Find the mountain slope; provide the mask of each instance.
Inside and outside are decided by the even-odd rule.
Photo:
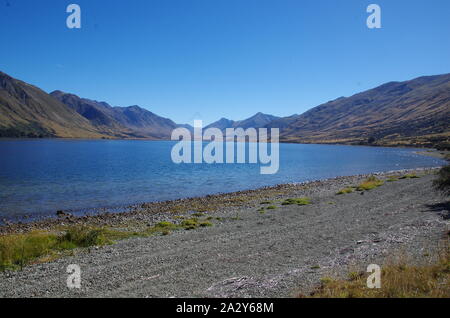
[[[161,117],[147,110],[135,105],[136,106],[122,107],[114,107],[113,116],[119,123],[141,134],[162,139],[169,139],[173,130],[179,126],[170,119]]]
[[[106,136],[91,125],[89,121],[48,94],[36,87],[13,78],[4,73],[0,72],[0,137],[55,137],[78,138],[101,138]]]
[[[116,134],[119,137],[128,138],[126,137],[137,138],[164,139],[169,139],[172,131],[179,126],[169,119],[161,117],[153,113],[138,106],[120,107],[113,107],[104,102],[99,102],[79,97],[73,94],[70,94],[59,91],[55,91],[50,94],[59,100],[86,118],[96,127],[103,132]]]
[[[49,94],[54,97],[90,121],[90,123],[100,131],[106,134],[124,138],[131,137],[143,137],[136,134],[131,130],[122,125],[116,120],[112,116],[113,111],[112,107],[105,103],[94,101],[87,99],[81,98],[73,94],[70,94],[59,91],[55,91]]]
[[[391,82],[347,98],[342,97],[314,108],[301,115],[280,119],[272,122],[265,127],[281,127],[281,140],[293,142],[360,143],[374,142],[380,144],[397,144],[426,143],[448,139],[450,132],[450,73],[445,75],[427,76],[404,82]]]
[[[212,123],[211,124],[206,126],[205,129],[212,128],[217,128],[223,131],[224,130],[227,128],[232,128],[236,122],[232,120],[230,120],[226,118],[222,118],[217,121]]]

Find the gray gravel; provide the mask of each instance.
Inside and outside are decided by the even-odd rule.
[[[75,256],[66,257],[50,263],[29,266],[21,272],[0,272],[0,297],[291,297],[297,294],[310,292],[323,276],[342,275],[352,268],[363,269],[373,262],[383,263],[387,258],[403,252],[419,262],[429,250],[436,249],[440,238],[448,231],[449,221],[448,205],[441,205],[446,200],[432,189],[431,183],[434,178],[434,170],[419,171],[420,178],[387,182],[379,188],[361,194],[357,192],[338,196],[336,192],[346,186],[354,185],[363,180],[364,176],[346,177],[312,183],[304,187],[294,187],[290,194],[283,193],[283,197],[310,197],[313,204],[306,206],[282,206],[278,201],[276,210],[267,210],[264,215],[257,211],[259,205],[225,209],[210,213],[213,217],[222,216],[222,221],[214,221],[214,226],[190,231],[178,231],[166,236],[155,236],[147,238],[137,238],[121,241],[114,245],[76,252]],[[70,264],[78,264],[82,271],[82,288],[78,290],[67,289],[66,267]],[[394,173],[379,174],[379,178],[383,178]]]

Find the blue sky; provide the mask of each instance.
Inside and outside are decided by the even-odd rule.
[[[348,96],[392,80],[408,80],[419,76],[450,73],[450,0],[369,0],[157,0],[34,0],[0,0],[0,70],[20,79],[38,86],[49,92],[57,89],[120,106],[139,105],[179,123],[192,122],[194,118],[209,123],[223,117],[237,120],[246,118],[260,111],[280,116],[301,113],[310,108],[341,96]],[[72,3],[80,4],[82,11],[82,29],[76,30],[66,28],[66,7]],[[380,4],[382,11],[382,29],[368,29],[366,7],[372,3]]]

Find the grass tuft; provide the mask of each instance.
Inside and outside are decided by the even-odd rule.
[[[359,191],[366,191],[371,190],[375,188],[379,187],[384,184],[384,181],[382,181],[378,179],[374,176],[371,176],[359,185],[357,186],[356,190]]]
[[[106,233],[105,229],[90,228],[83,226],[76,226],[70,228],[66,230],[66,232],[63,236],[58,238],[58,243],[66,247],[73,248],[82,247],[99,246],[109,244],[112,242],[106,237]]]
[[[78,226],[66,229],[63,233],[58,234],[41,231],[35,231],[24,234],[15,234],[5,235],[0,237],[0,270],[13,269],[21,269],[25,266],[34,262],[39,262],[40,259],[47,259],[57,255],[61,251],[74,249],[79,247],[100,246],[113,242],[108,238],[106,230],[102,229],[92,228]]]
[[[400,179],[396,176],[389,176],[387,180],[385,181],[390,182],[394,182],[399,180]]]
[[[107,228],[97,228],[85,226],[73,226],[62,229],[58,232],[35,231],[23,234],[9,234],[0,236],[0,271],[21,269],[25,266],[34,263],[44,262],[61,256],[64,252],[78,248],[84,248],[94,246],[101,246],[111,244],[118,240],[134,237],[145,237],[156,234],[165,235],[169,235],[172,231],[182,229],[188,230],[193,229],[212,226],[213,224],[207,220],[200,220],[197,218],[183,220],[180,224],[176,224],[166,221],[160,222],[139,232],[126,231]]]
[[[281,204],[284,205],[297,205],[301,206],[303,205],[307,205],[311,204],[311,200],[309,198],[303,197],[305,198],[292,198],[284,200]]]
[[[425,265],[419,266],[408,265],[402,262],[383,266],[381,276],[381,288],[377,289],[369,289],[367,286],[367,278],[370,273],[360,272],[350,272],[347,280],[335,279],[327,277],[323,278],[320,285],[309,297],[320,298],[418,298],[429,297],[446,298],[450,297],[450,254],[448,249],[438,260]],[[299,295],[299,297],[304,297],[304,295]]]
[[[348,194],[354,192],[354,188],[352,187],[347,187],[341,190],[336,193],[337,195]]]

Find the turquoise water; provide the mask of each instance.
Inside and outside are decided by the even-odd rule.
[[[445,162],[431,157],[415,154],[416,149],[384,148],[347,146],[280,144],[280,168],[276,175],[260,175],[260,165],[250,164],[173,164],[171,158],[171,149],[175,142],[165,141],[160,142],[148,141],[110,141],[102,140],[94,141],[72,140],[1,140],[0,145],[0,219],[20,219],[27,215],[34,217],[54,215],[56,210],[71,210],[80,212],[87,209],[103,207],[115,207],[144,202],[158,201],[255,188],[285,183],[308,181],[339,176],[411,168],[440,166]]]

